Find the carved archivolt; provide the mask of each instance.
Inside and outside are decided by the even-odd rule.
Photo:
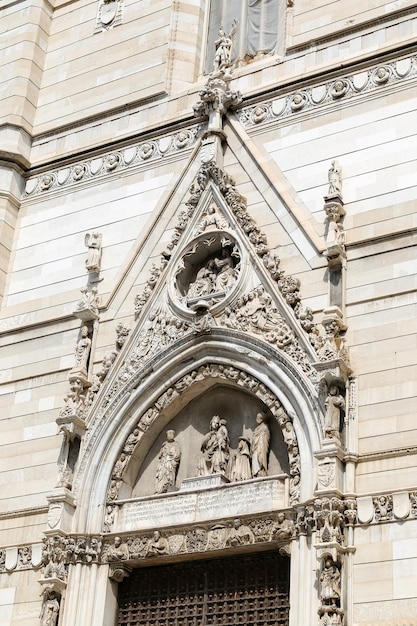
[[[274,394],[262,383],[254,377],[232,366],[226,366],[215,364],[207,364],[178,379],[156,401],[140,418],[126,440],[121,453],[114,465],[107,494],[107,503],[112,504],[117,500],[120,487],[130,459],[142,433],[146,431],[155,421],[161,412],[187,389],[194,385],[208,378],[221,379],[232,382],[237,386],[249,391],[258,397],[268,408],[278,421],[283,433],[284,441],[287,447],[290,467],[290,486],[289,490],[290,504],[293,505],[299,501],[300,493],[300,461],[298,444],[291,417],[284,410],[281,404]]]

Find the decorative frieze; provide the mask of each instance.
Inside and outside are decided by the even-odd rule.
[[[284,120],[291,116],[313,111],[342,101],[348,98],[363,97],[384,87],[395,86],[398,82],[414,79],[417,75],[417,56],[413,55],[402,59],[396,60],[343,76],[323,83],[305,87],[294,92],[285,93],[275,99],[247,107],[240,108],[237,113],[240,122],[247,128],[252,128],[276,121]]]
[[[236,517],[229,520],[220,521],[215,524],[203,524],[165,531],[156,529],[151,533],[147,533],[123,536],[117,536],[104,540],[101,561],[110,563],[122,561],[133,561],[158,557],[209,552],[247,545],[263,543],[275,543],[282,553],[288,555],[290,549],[288,545],[295,536],[294,523],[287,513],[281,512],[276,515],[255,517],[245,519]]]
[[[200,126],[196,124],[188,128],[162,137],[143,142],[93,158],[82,161],[69,166],[54,170],[29,178],[26,185],[24,197],[32,197],[49,192],[55,191],[88,182],[94,179],[100,179],[114,173],[137,167],[149,161],[154,161],[174,155],[183,150],[192,148],[198,138]]]
[[[127,552],[122,545],[123,560],[134,560],[145,558],[146,546],[157,543],[162,536],[168,543],[169,554],[201,552],[254,543],[275,542],[281,547],[301,535],[310,535],[315,532],[320,542],[315,546],[328,553],[332,545],[338,544],[343,553],[346,548],[346,528],[363,523],[365,498],[370,501],[372,509],[372,523],[391,523],[417,519],[417,491],[383,495],[354,498],[320,498],[296,507],[296,518],[289,511],[280,511],[275,514],[254,516],[246,519],[236,517],[215,523],[207,523],[188,526],[182,530],[159,531],[159,537],[155,538],[153,532],[135,533],[122,537],[119,543],[127,545]],[[115,540],[105,535],[66,535],[49,533],[42,544],[0,548],[0,573],[44,567],[42,581],[66,581],[68,565],[76,563],[92,564],[111,561],[107,555]],[[114,515],[114,508],[108,504],[107,515]],[[117,560],[116,555],[112,559]]]
[[[375,496],[368,496],[358,497],[357,501],[358,507],[358,523],[365,524],[385,523],[417,518],[417,491],[405,492],[397,492],[389,494],[383,494]]]

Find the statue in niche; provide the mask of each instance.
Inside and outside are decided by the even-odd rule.
[[[248,480],[252,478],[251,468],[250,447],[250,442],[245,436],[240,436],[237,451],[235,455],[231,475],[231,481],[233,482],[237,481]]]
[[[155,556],[163,555],[165,554],[169,554],[169,547],[167,539],[161,536],[160,530],[155,530],[152,537],[149,541],[146,550],[146,556],[150,557]]]
[[[226,546],[230,546],[230,547],[249,544],[254,543],[254,536],[252,530],[247,526],[242,524],[240,518],[235,518],[233,524],[229,531],[226,541]]]
[[[229,438],[225,420],[216,415],[212,417],[210,424],[210,432],[206,434],[201,445],[201,454],[197,468],[197,476],[204,476],[220,473],[224,475],[226,474],[229,458]]]
[[[197,298],[207,296],[219,292],[224,292],[229,290],[236,280],[237,270],[233,256],[238,257],[238,253],[235,249],[231,252],[227,247],[222,249],[221,257],[215,257],[208,260],[198,271],[195,280],[189,284],[187,295],[187,299]]]
[[[92,272],[100,272],[100,268],[102,247],[102,234],[95,232],[93,233],[87,233],[85,236],[85,244],[88,249],[88,254],[86,259],[85,264],[87,271]]]
[[[76,364],[74,369],[76,370],[87,371],[88,360],[91,348],[91,341],[88,335],[88,326],[83,326],[81,330],[81,337],[76,346],[75,353],[75,358]]]
[[[175,485],[176,478],[181,456],[181,449],[179,443],[175,441],[175,430],[168,430],[166,433],[167,440],[162,444],[158,459],[159,459],[155,479],[155,493],[166,493],[170,487]]]
[[[340,413],[345,407],[345,402],[343,397],[340,393],[340,391],[337,385],[333,384],[330,387],[325,403],[325,407],[326,409],[324,421],[325,431],[325,435],[330,438],[339,439],[340,427]]]
[[[328,194],[330,196],[337,194],[338,195],[342,195],[342,169],[338,161],[333,160],[329,169],[328,174],[328,179],[329,183]]]
[[[43,603],[41,612],[40,616],[40,620],[41,626],[56,626],[58,622],[59,613],[60,605],[55,593],[51,591],[47,593]]]
[[[190,283],[188,293],[188,298],[196,298],[201,296],[205,296],[214,291],[214,287],[216,274],[214,270],[214,263],[211,259],[207,265],[208,266],[204,266],[197,272],[196,278],[194,282]]]
[[[340,581],[340,572],[338,568],[331,557],[326,558],[324,567],[320,579],[320,597],[324,604],[339,604],[341,590]]]
[[[225,247],[222,251],[222,259],[214,258],[214,265],[217,271],[217,274],[215,282],[215,291],[225,291],[235,282],[235,278],[234,263],[231,255],[229,251]]]
[[[252,476],[255,477],[267,476],[269,447],[270,445],[270,431],[268,426],[266,423],[266,415],[262,413],[258,413],[256,417],[257,426],[254,432],[252,443]]]

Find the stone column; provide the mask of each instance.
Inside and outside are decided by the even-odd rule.
[[[79,563],[70,566],[63,614],[60,618],[63,626],[73,626],[80,623],[84,626],[114,626],[117,613],[117,583],[109,579],[109,567],[106,563],[100,565],[96,563],[90,564]]]

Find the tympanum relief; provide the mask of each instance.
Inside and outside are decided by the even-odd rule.
[[[143,496],[154,493],[163,493],[180,490],[183,480],[195,477],[221,476],[226,483],[289,473],[290,463],[279,424],[259,401],[246,393],[224,385],[216,385],[189,403],[170,423],[170,430],[160,434],[144,459],[133,490],[133,496]],[[173,388],[172,397],[177,392]]]
[[[182,256],[180,263],[175,275],[175,296],[179,302],[194,311],[203,308],[207,309],[224,299],[236,283],[240,272],[240,261],[241,257],[237,243],[232,236],[222,230],[200,235],[186,250]],[[207,214],[212,216],[216,214]]]

